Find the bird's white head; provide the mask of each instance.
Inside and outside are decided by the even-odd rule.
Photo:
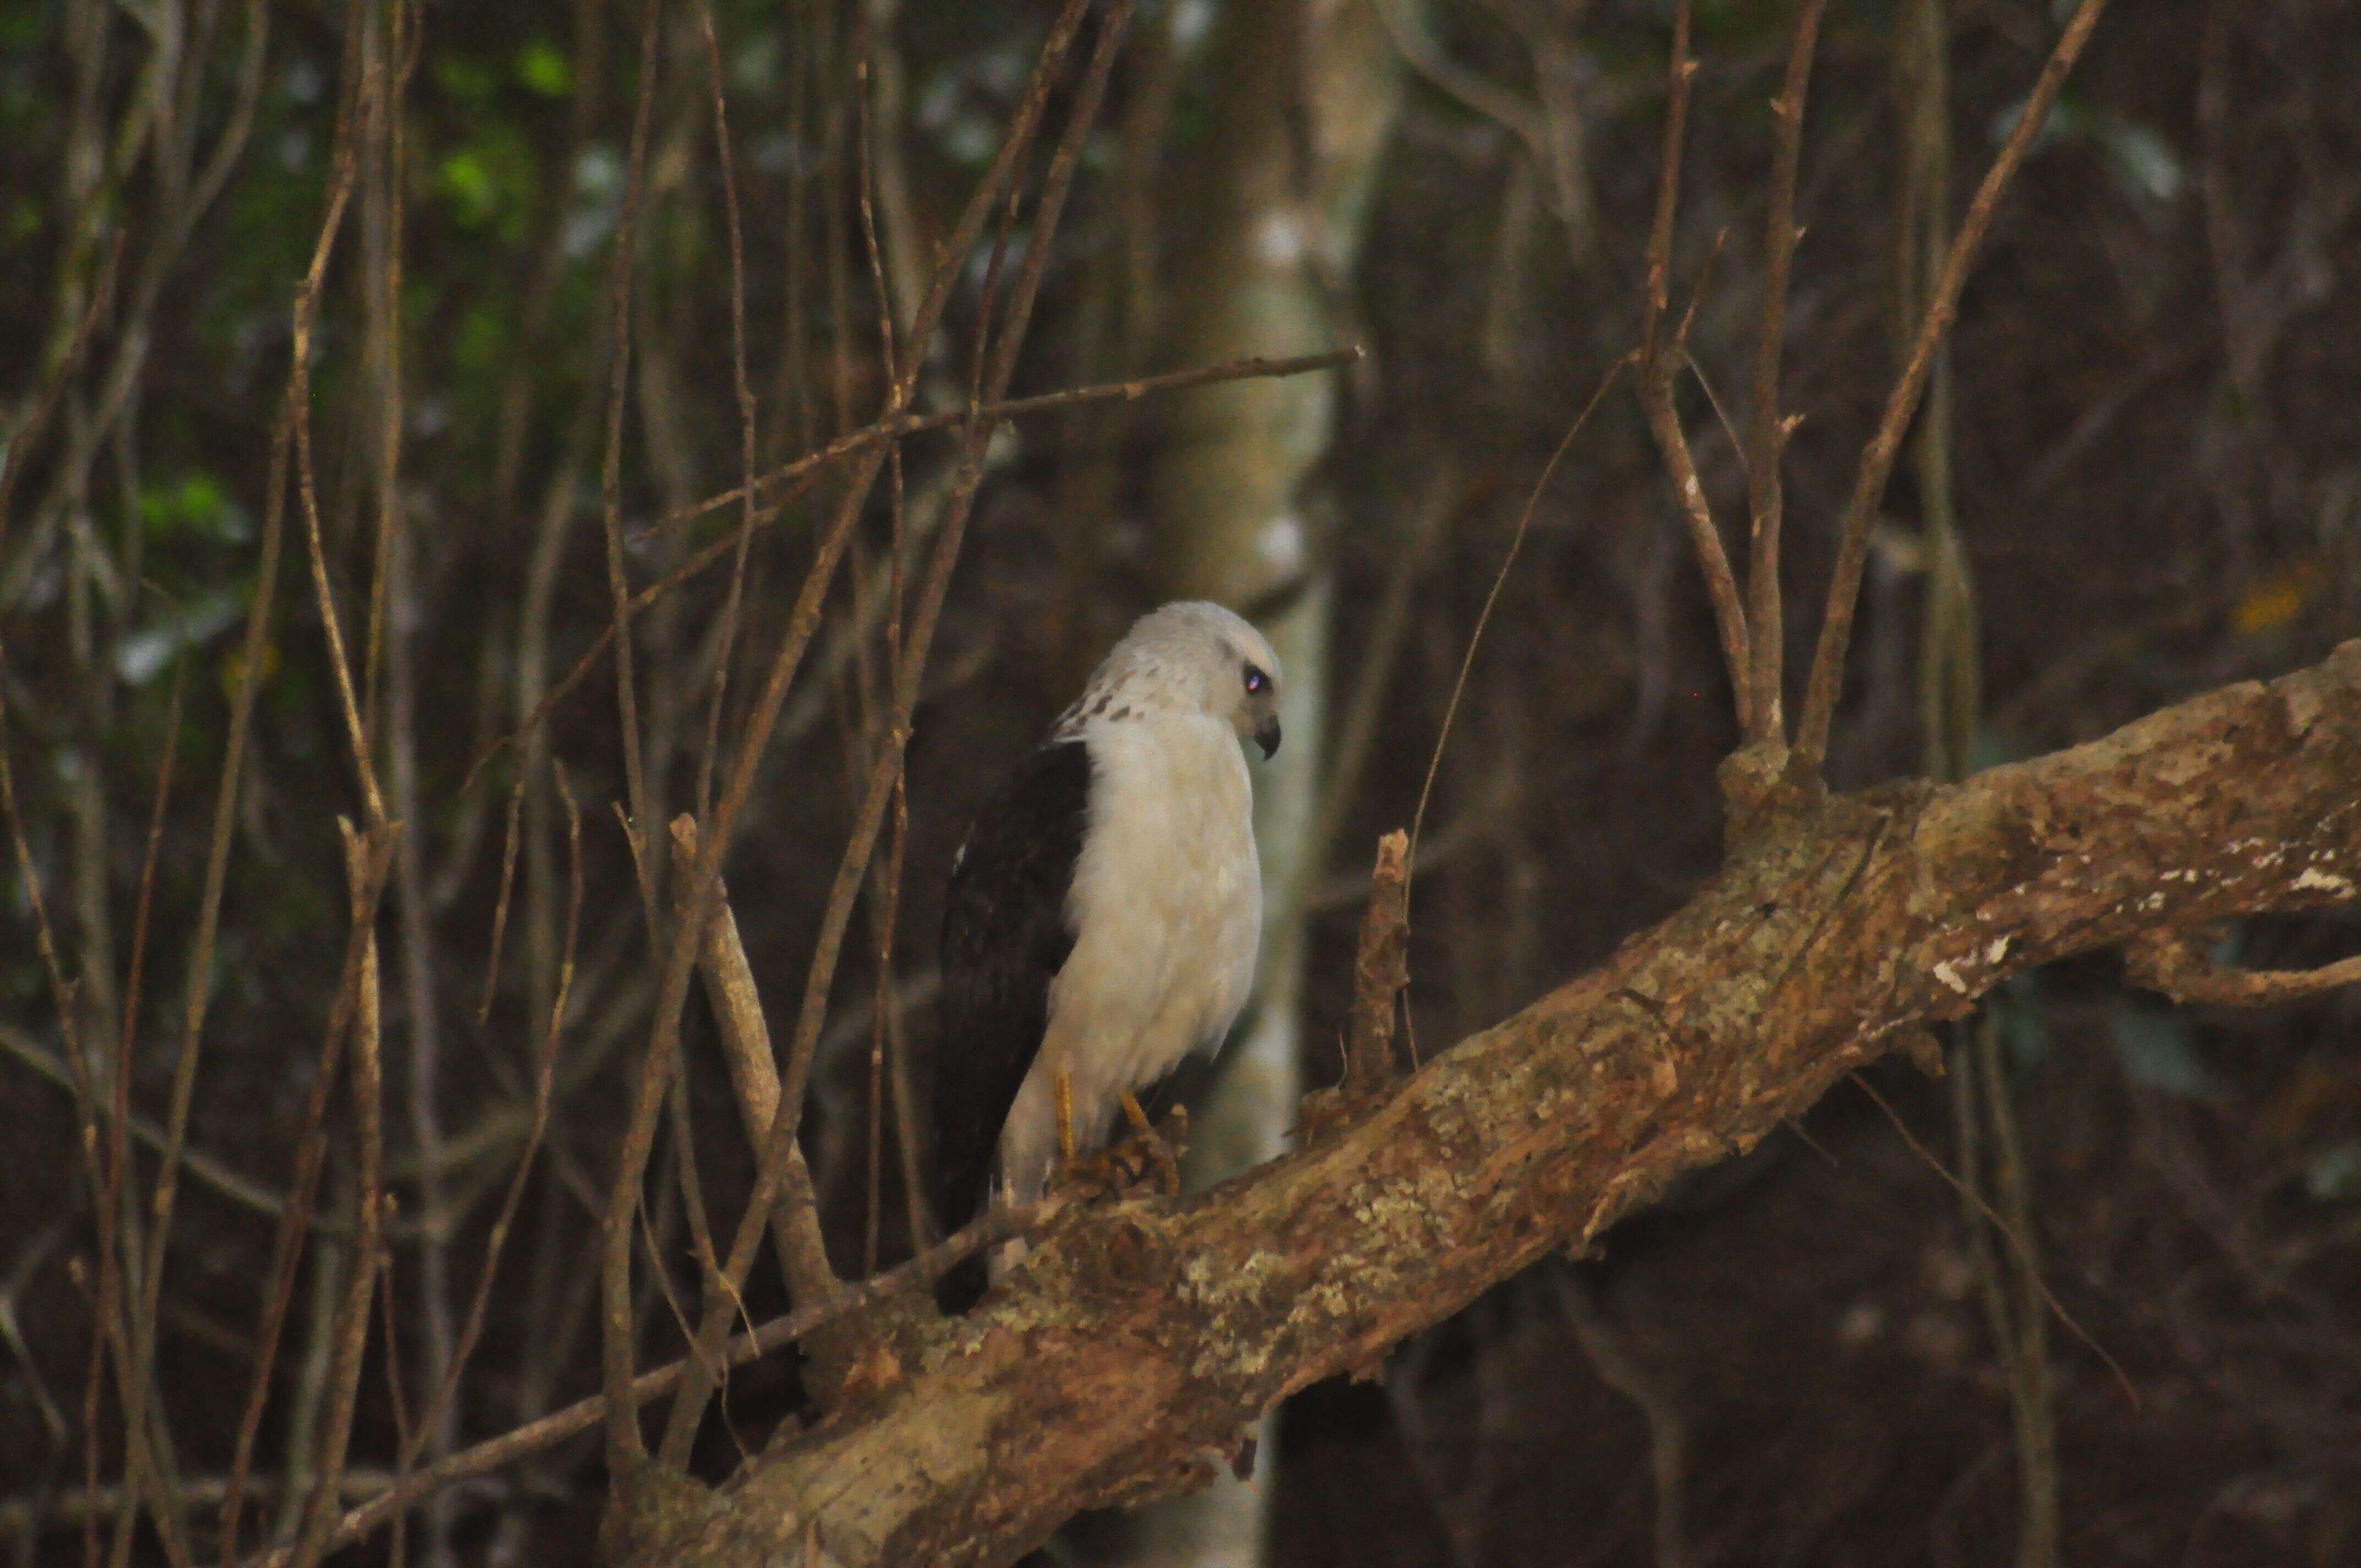
[[[1282,736],[1278,714],[1282,678],[1279,660],[1264,637],[1246,620],[1217,605],[1202,600],[1170,602],[1138,620],[1100,664],[1066,721],[1070,725],[1125,716],[1126,711],[1199,713],[1224,720],[1242,740],[1254,740],[1267,758],[1276,752]]]

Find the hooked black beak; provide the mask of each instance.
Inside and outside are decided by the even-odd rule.
[[[1281,727],[1278,718],[1274,718],[1266,722],[1256,730],[1254,740],[1267,760],[1272,757],[1279,749],[1281,741]]]

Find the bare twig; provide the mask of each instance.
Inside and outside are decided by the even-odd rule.
[[[756,511],[757,524],[774,521],[825,462],[859,454],[896,435],[1006,418],[1089,400],[1128,399],[1210,383],[1304,374],[1357,362],[1365,353],[1358,345],[1316,355],[1280,359],[1247,358],[1168,375],[984,405],[971,414],[965,411],[877,422],[770,476],[794,475],[796,487]],[[506,750],[520,747],[540,729],[555,707],[588,675],[607,652],[615,631],[611,621],[596,632],[566,674],[546,690],[522,722],[474,760],[460,786],[461,794],[472,789],[485,767]],[[666,576],[632,595],[630,613],[636,615],[736,551],[735,531],[691,555]],[[643,541],[743,494],[733,490],[675,513],[635,536]]]
[[[1563,458],[1616,380],[1633,361],[1628,356],[1609,368],[1580,414],[1545,464],[1521,511],[1510,545],[1473,630],[1430,759],[1411,828],[1407,878],[1414,881],[1422,821],[1451,729],[1477,651],[1496,603],[1520,552],[1538,502]]]
[[[741,455],[741,516],[732,560],[730,585],[724,609],[720,646],[715,661],[713,685],[696,798],[698,812],[708,811],[728,677],[738,636],[747,559],[755,521],[756,405],[748,375],[744,294],[745,289],[742,230],[727,115],[722,68],[709,0],[700,0],[697,16],[706,52],[717,152],[722,177],[730,258],[733,386],[740,415]]]
[[[116,253],[129,231],[118,227],[89,302],[92,312],[113,312],[114,356],[101,376],[93,411],[76,423],[50,488],[51,499],[78,491],[103,444],[135,418],[159,301],[197,224],[219,195],[247,141],[264,77],[269,11],[263,0],[247,0],[246,41],[232,106],[203,170],[189,177],[195,152],[193,106],[209,71],[212,8],[198,38],[155,50],[107,162],[106,176],[118,193],[145,145],[149,148],[160,193],[155,231],[141,236],[139,274],[121,300],[112,291]],[[82,287],[88,247],[94,247],[115,203],[95,191],[82,191],[71,225],[70,256],[60,277],[61,304]],[[0,541],[6,533],[7,498],[52,409],[37,391],[11,442],[11,459],[0,476]],[[49,363],[71,368],[83,346],[79,339],[54,347]],[[55,515],[47,500],[38,515]],[[69,177],[70,203],[79,181]],[[170,92],[173,74],[179,77],[179,93]]]
[[[1995,1135],[1994,1169],[2000,1200],[2015,1238],[2011,1250],[2017,1299],[2009,1317],[2016,1332],[2004,1353],[2009,1363],[2020,1491],[2017,1568],[2055,1568],[2059,1556],[2059,1485],[2048,1324],[2042,1307],[2048,1295],[2036,1241],[2028,1168],[2006,1082],[1997,1019],[1989,1009],[1978,1022],[1974,1045],[1977,1069]]]
[[[2006,1240],[2013,1254],[2024,1266],[2024,1275],[2047,1309],[2103,1362],[2136,1409],[2140,1405],[2137,1390],[2117,1360],[2068,1312],[2044,1280],[2028,1240],[1938,1158],[1911,1131],[1893,1107],[1865,1077],[1855,1075],[1851,1081],[1876,1104],[1910,1149],[1949,1186],[1984,1218]]]
[[[1386,701],[1411,624],[1415,590],[1454,518],[1464,513],[1489,487],[1465,483],[1456,461],[1439,460],[1423,495],[1411,509],[1400,537],[1391,546],[1390,568],[1364,643],[1355,684],[1336,722],[1316,806],[1299,862],[1295,886],[1285,894],[1300,909],[1313,896],[1313,884],[1326,866],[1389,712]]]
[[[386,620],[401,509],[400,492],[402,420],[401,317],[404,153],[401,108],[418,31],[408,7],[397,0],[383,10],[382,27],[373,13],[368,18],[363,39],[366,62],[379,84],[362,147],[364,256],[365,357],[375,368],[376,403],[372,428],[365,433],[374,448],[375,542],[363,658],[364,729],[373,754],[383,738],[380,696],[387,663]]]
[[[1401,57],[1419,75],[1473,112],[1502,126],[1524,144],[1529,163],[1549,193],[1547,203],[1565,230],[1571,253],[1580,261],[1593,241],[1592,214],[1595,203],[1583,164],[1584,120],[1572,91],[1569,41],[1588,4],[1581,0],[1529,12],[1514,6],[1492,6],[1520,34],[1530,53],[1535,93],[1532,102],[1455,60],[1429,36],[1405,0],[1373,0],[1372,7]]]
[[[2125,949],[2126,975],[2136,985],[2160,992],[2177,1002],[2237,1007],[2266,1006],[2312,996],[2361,981],[2361,956],[2347,958],[2312,970],[2246,970],[2218,964],[2206,954],[2196,931],[2162,929],[2133,941]]]
[[[723,886],[717,885],[697,959],[749,1141],[758,1153],[776,1111],[780,1092],[776,1064],[754,979]],[[792,1149],[769,1216],[790,1299],[799,1304],[828,1299],[841,1285],[829,1260],[809,1175],[799,1146]],[[808,1347],[820,1376],[815,1395],[827,1399],[850,1368],[852,1341],[830,1334]],[[694,819],[684,814],[671,823],[676,866],[695,864],[698,839]]]
[[[614,1405],[608,1422],[609,1464],[621,1475],[643,1464],[647,1451],[634,1415],[620,1398],[630,1383],[637,1317],[631,1285],[631,1240],[656,1128],[656,1116],[675,1065],[680,992],[685,990],[686,949],[694,950],[695,918],[672,934],[662,1003],[642,1069],[602,1224],[602,1367],[606,1388]],[[626,381],[620,367],[629,355],[630,249],[642,176],[654,77],[654,49],[661,0],[649,0],[642,49],[641,79],[622,226],[619,228],[613,307],[616,366],[609,412],[605,477],[608,572],[613,604],[613,630],[631,815],[626,828],[635,862],[646,866],[653,826],[640,754],[633,679],[629,650],[631,599],[623,572],[620,511],[620,422]],[[645,874],[639,883],[650,947],[660,948],[665,940]]]
[[[2016,1568],[2052,1568],[2058,1560],[2059,1485],[2052,1373],[2030,1196],[2031,1177],[2004,1069],[1997,1012],[1991,1007],[1957,1033],[1949,1086],[1958,1141],[1959,1190],[1963,1228],[1996,1359],[2007,1379],[2017,1481]],[[1927,776],[1949,783],[1966,774],[1971,738],[1983,719],[1981,692],[1982,647],[1973,609],[1974,583],[1960,541],[1951,478],[1950,366],[1938,356],[1913,445],[1928,567],[1920,632],[1919,721]],[[1894,47],[1894,112],[1899,127],[1892,325],[1896,368],[1905,362],[1921,319],[1939,283],[1935,265],[1949,248],[1950,145],[1947,18],[1942,0],[1912,0],[1898,13]],[[1989,1184],[2006,1220],[2012,1244],[2004,1257],[1992,1245],[1984,1193]],[[1942,1065],[1929,1035],[1927,1067]]]
[[[608,577],[612,602],[612,640],[620,727],[631,819],[625,826],[635,858],[653,855],[652,807],[642,760],[631,627],[632,601],[624,568],[620,512],[621,442],[631,343],[631,302],[636,237],[656,75],[656,43],[662,0],[647,0],[639,61],[639,88],[621,210],[616,236],[609,308],[612,323],[612,346],[601,486]],[[642,891],[651,943],[658,939],[655,906]]]
[[[377,1283],[384,1213],[380,992],[378,948],[372,929],[377,902],[393,856],[399,825],[379,824],[359,829],[340,817],[355,928],[363,935],[350,1058],[354,1120],[359,1146],[358,1197],[353,1264],[335,1328],[327,1424],[321,1443],[317,1479],[295,1552],[297,1568],[313,1568],[328,1549],[328,1536],[336,1519]]]
[[[0,1499],[0,1541],[34,1536],[63,1525],[108,1516],[120,1511],[126,1489],[116,1484]],[[381,1495],[395,1485],[395,1478],[382,1471],[348,1470],[342,1486],[346,1498],[357,1503]],[[218,1502],[226,1483],[225,1476],[184,1477],[178,1486],[183,1500],[192,1508]],[[284,1483],[283,1478],[256,1476],[248,1483],[257,1496],[275,1493]]]
[[[1749,554],[1749,739],[1752,743],[1783,746],[1785,739],[1783,702],[1784,641],[1780,574],[1780,537],[1783,506],[1781,466],[1790,425],[1779,418],[1778,396],[1786,302],[1793,256],[1800,236],[1794,213],[1806,97],[1824,0],[1801,0],[1782,93],[1773,105],[1775,134],[1773,174],[1765,239],[1766,262],[1752,398],[1745,446],[1752,531]]]
[[[1409,14],[1403,0],[1372,0],[1371,5],[1398,53],[1419,75],[1471,111],[1507,128],[1526,145],[1527,151],[1537,170],[1551,173],[1554,159],[1547,118],[1537,106],[1527,103],[1508,89],[1452,59],[1425,34],[1416,15]]]
[[[895,1000],[893,952],[909,827],[906,776],[896,779],[886,871],[881,891],[872,893],[874,985],[868,1090],[867,1163],[864,1250],[862,1273],[873,1274],[877,1269],[882,1212],[884,1113],[889,1038],[899,1048],[899,1020]],[[906,1096],[896,1109],[895,1134],[903,1154],[906,1179],[917,1174],[916,1150]],[[912,1190],[910,1210],[915,1220],[926,1208]],[[899,677],[900,650],[895,635],[892,674]],[[913,1229],[912,1245],[923,1245],[924,1230]]]
[[[889,384],[900,378],[901,355],[896,341],[896,313],[894,291],[888,286],[874,208],[877,176],[873,166],[874,120],[872,83],[873,10],[870,4],[862,4],[854,8],[851,44],[858,208],[861,214],[863,247],[875,294],[880,363]],[[910,346],[914,357],[922,345],[913,343]]]
[[[371,875],[347,939],[337,990],[323,1037],[320,1058],[297,1147],[297,1158],[285,1213],[278,1231],[258,1337],[260,1346],[236,1444],[221,1515],[221,1550],[225,1562],[236,1562],[239,1519],[261,1420],[268,1403],[280,1339],[289,1310],[325,1150],[322,1129],[349,1024],[357,1011],[365,960],[372,938],[374,916],[393,846],[390,833],[370,837]],[[356,1251],[353,1266],[363,1271],[373,1266],[373,1254]],[[369,1222],[357,1219],[357,1231]]]
[[[631,1224],[665,1075],[670,1069],[706,903],[796,670],[818,627],[821,605],[882,462],[882,453],[866,453],[815,556],[731,763],[729,783],[687,882],[687,906],[698,912],[675,932],[660,979],[651,1037],[602,1225],[601,1301],[604,1376],[609,1393],[618,1397],[608,1420],[609,1460],[616,1471],[629,1473],[645,1461],[645,1442],[620,1395],[631,1382]],[[1045,46],[1010,136],[968,205],[919,314],[916,341],[927,340],[947,304],[961,257],[972,246],[990,210],[1012,179],[1045,109],[1049,81],[1078,29],[1084,0],[1069,0]],[[778,1147],[781,1124],[794,1135],[782,1103],[730,1259],[730,1279],[741,1284],[785,1160]],[[915,368],[896,380],[889,394],[888,414],[901,413],[915,390]]]
[[[1348,1094],[1373,1094],[1392,1078],[1395,1069],[1392,1054],[1399,996],[1408,983],[1408,835],[1398,829],[1379,839],[1371,882],[1368,905],[1359,935],[1354,970],[1354,998],[1344,1082]]]
[[[186,1543],[178,1510],[161,1479],[144,1420],[139,1360],[117,1306],[113,1263],[118,1255],[118,1193],[111,1190],[101,1158],[94,1095],[89,1084],[84,1048],[76,1023],[75,987],[65,976],[37,871],[25,839],[6,744],[5,692],[0,692],[0,817],[5,819],[34,919],[37,943],[59,1018],[67,1058],[74,1075],[80,1122],[78,1141],[97,1217],[103,1273],[93,1306],[93,1333],[84,1396],[85,1485],[94,1486],[98,1462],[97,1410],[105,1355],[113,1354],[126,1419],[126,1504],[118,1515],[115,1541],[118,1559],[127,1549],[137,1515],[129,1501],[134,1491],[148,1501],[176,1564],[186,1560]],[[95,1559],[95,1523],[87,1533],[88,1555]]]
[[[775,1113],[780,1095],[777,1067],[754,978],[723,887],[716,885],[713,908],[701,938],[698,960],[749,1141],[758,1151]],[[798,1146],[790,1155],[773,1220],[789,1290],[797,1303],[825,1299],[840,1283],[829,1264],[811,1197],[811,1179]],[[677,864],[694,864],[698,848],[695,820],[684,814],[671,823]]]
[[[382,1252],[377,1272],[381,1323],[385,1383],[395,1431],[397,1453],[412,1446],[412,1430],[410,1422],[401,1360],[401,1335],[391,1248]],[[407,1519],[396,1520],[388,1557],[394,1568],[407,1568]],[[447,1513],[447,1499],[438,1498],[430,1509],[430,1521],[442,1519]],[[447,1545],[430,1522],[430,1555]],[[340,1486],[338,1502],[341,1506],[346,1489]]]
[[[369,823],[374,826],[386,819],[371,750],[327,570],[312,451],[310,378],[312,313],[299,308],[291,354],[292,378],[289,400],[294,422],[298,493],[302,511],[316,609],[320,618],[353,764]],[[342,141],[329,198],[331,225],[338,226],[354,184],[356,153],[350,135]],[[371,112],[368,104],[380,84],[374,75],[364,77],[356,117],[366,120]],[[316,280],[306,278],[306,288],[316,302]],[[327,249],[324,244],[314,259],[324,267]]]
[[[1908,360],[1890,396],[1875,435],[1862,455],[1856,483],[1842,518],[1836,565],[1789,768],[1799,776],[1817,778],[1823,766],[1865,566],[1870,532],[1890,473],[1942,341],[1956,316],[1961,291],[1993,221],[2000,198],[2020,168],[2075,61],[2094,29],[2107,0],[2084,0],[2054,48],[2005,142],[1968,208],[1918,331]]]
[[[1040,1232],[1060,1216],[1067,1200],[1055,1196],[1030,1206],[995,1208],[961,1231],[893,1268],[729,1340],[721,1348],[719,1363],[728,1368],[741,1365],[807,1338],[820,1328],[874,1303],[920,1288],[967,1258],[1010,1239]],[[499,1469],[597,1427],[607,1415],[608,1397],[597,1394],[449,1457],[346,1514],[330,1537],[331,1548],[351,1544],[441,1489]],[[639,1376],[629,1386],[629,1401],[635,1409],[674,1390],[692,1363],[685,1359]],[[281,1550],[261,1560],[255,1568],[288,1568],[292,1554]]]
[[[406,1479],[427,1437],[443,1426],[446,1415],[455,1409],[462,1374],[480,1334],[492,1287],[510,1231],[547,1126],[564,1017],[572,987],[583,890],[579,810],[562,767],[555,773],[556,785],[566,813],[569,853],[569,900],[556,991],[542,1038],[532,1118],[522,1151],[489,1236],[476,1290],[448,1363],[422,1417],[417,1433],[401,1446],[401,1471]]]
[[[1182,372],[986,405],[972,415],[975,420],[997,420],[1088,400],[1129,399],[1213,382],[1300,375],[1356,362],[1365,351],[1356,346],[1316,355],[1279,359],[1248,358]],[[771,476],[794,475],[796,486],[755,512],[757,524],[774,521],[810,480],[824,460],[834,461],[899,434],[971,423],[971,414],[962,411],[876,422]],[[486,749],[472,762],[458,789],[462,795],[471,791],[486,767],[505,751],[523,746],[537,732],[559,703],[586,679],[607,652],[615,631],[611,621],[598,630],[568,671],[544,692],[521,723]],[[631,613],[636,615],[736,551],[738,535],[734,531],[690,556],[667,576],[631,596]],[[675,513],[634,537],[642,542],[744,493],[733,490]],[[494,956],[497,959],[502,921],[496,908]],[[513,840],[503,871],[504,889],[513,863]]]
[[[1245,357],[1213,365],[1001,400],[927,414],[902,413],[878,419],[839,436],[812,452],[754,477],[755,490],[805,480],[813,472],[878,445],[914,434],[945,431],[962,433],[979,422],[988,424],[1090,403],[1136,400],[1141,397],[1227,381],[1294,376],[1355,365],[1366,356],[1358,345],[1305,356]],[[674,510],[632,536],[635,544],[662,534],[746,497],[748,487],[741,486]],[[781,507],[774,500],[756,513],[758,523],[774,520]]]
[[[142,1253],[139,1219],[127,1193],[137,1176],[127,1150],[132,1066],[154,881],[177,748],[185,663],[176,661],[164,752],[159,767],[136,905],[130,962],[121,1012],[121,1030],[112,1072],[106,1172],[97,1201],[105,1224],[121,1226],[120,1245],[103,1248],[99,1305],[108,1332],[115,1332],[116,1296],[124,1278],[137,1288]],[[149,1403],[156,1388],[150,1363],[127,1361],[118,1369],[127,1431],[148,1433],[152,1420],[160,1435],[164,1418],[161,1406]],[[170,1557],[181,1563],[189,1559],[181,1499],[160,1469],[154,1479],[161,1487],[159,1530]],[[152,1354],[153,1333],[135,1319],[126,1348],[133,1355]],[[118,1533],[118,1554],[128,1549],[128,1532]],[[135,1312],[142,1303],[136,1288],[130,1299]],[[160,1452],[164,1442],[150,1439]]]
[[[1676,7],[1668,72],[1666,117],[1657,198],[1648,243],[1643,343],[1638,356],[1637,389],[1648,424],[1667,469],[1713,608],[1740,727],[1750,737],[1757,732],[1749,673],[1749,636],[1745,609],[1676,411],[1674,381],[1686,355],[1686,319],[1667,334],[1671,252],[1688,110],[1697,66],[1689,50],[1692,5],[1683,0]]]
[[[6,453],[0,455],[0,545],[5,545],[7,535],[9,502],[16,483],[34,455],[59,398],[81,359],[99,319],[113,298],[113,285],[124,242],[124,232],[118,231],[106,255],[79,324],[60,354],[46,372],[25,413],[10,430]]]
[[[230,1201],[258,1214],[274,1218],[284,1212],[284,1196],[242,1175],[199,1150],[183,1148],[178,1157],[188,1176]],[[0,1024],[0,1049],[16,1059],[39,1077],[71,1092],[73,1086],[68,1067],[33,1037],[5,1024]],[[162,1151],[168,1144],[163,1128],[134,1113],[126,1125],[132,1139],[152,1151]]]
[[[273,433],[256,592],[247,622],[220,784],[215,804],[203,893],[189,963],[182,1034],[156,1190],[143,1295],[143,1321],[153,1334],[178,1188],[180,1157],[192,1106],[204,1020],[211,998],[214,949],[247,736],[260,681],[280,560],[294,431],[309,387],[305,357],[323,280],[341,226],[351,182],[353,124],[349,112],[341,124],[324,220],[306,274],[298,289],[293,308],[294,345],[289,389]],[[237,1496],[268,1388],[266,1368],[241,1431],[242,1464],[235,1466],[224,1505],[221,1551],[227,1561],[236,1559]],[[280,1232],[282,1247],[299,1243],[312,1195],[308,1185],[291,1191]],[[337,1011],[341,1014],[357,971],[357,951],[348,949]],[[332,1018],[330,1042],[341,1034],[343,1018]]]
[[[981,475],[987,429],[971,429],[961,458],[958,477],[911,629],[891,725],[875,760],[858,819],[838,868],[815,949],[783,1080],[781,1101],[767,1135],[754,1195],[730,1249],[727,1276],[734,1287],[745,1277],[787,1146],[795,1140],[813,1052],[851,912],[898,778],[920,680]],[[977,401],[995,400],[1005,396],[1084,137],[1093,119],[1131,7],[1128,0],[1117,0],[1102,22],[1097,45],[1051,162],[1035,217],[1034,231]],[[710,1389],[699,1371],[685,1378],[666,1427],[663,1453],[668,1465],[682,1464]],[[709,1311],[698,1335],[709,1362],[728,1320]],[[1020,118],[1033,124],[1048,82],[1038,72]],[[709,886],[717,844],[708,844],[698,864],[699,880]],[[916,356],[896,384],[896,398],[906,397],[917,364]],[[1062,55],[1065,44],[1056,34],[1042,54],[1045,63]],[[931,327],[932,312],[921,312],[919,342]],[[1078,13],[1060,17],[1060,29],[1068,38]]]
[[[511,905],[520,840],[520,819],[533,758],[529,755],[522,760],[511,792],[500,873],[486,959],[485,980],[476,1015],[479,1026],[488,1020],[497,988],[500,958]],[[595,658],[595,650],[585,658]]]
[[[1654,1489],[1654,1560],[1659,1568],[1686,1568],[1697,1559],[1688,1541],[1685,1519],[1686,1425],[1675,1402],[1631,1353],[1586,1281],[1562,1264],[1547,1271],[1557,1304],[1600,1379],[1638,1408],[1648,1428]]]
[[[862,1274],[875,1272],[879,1237],[884,1047],[892,1009],[892,948],[907,826],[906,781],[897,769],[895,778],[895,831],[886,876],[870,895],[876,991],[870,1058]],[[864,3],[857,11],[854,29],[856,140],[862,238],[877,303],[880,358],[890,378],[898,374],[900,357],[895,340],[895,297],[888,283],[876,218],[875,118],[869,84],[872,59],[879,48],[873,33],[873,6]],[[890,543],[889,601],[884,620],[890,690],[900,691],[904,669],[903,619],[907,555],[906,513],[901,446],[888,444]],[[880,92],[892,91],[900,76],[888,42],[877,73]],[[873,704],[863,719],[874,729]],[[895,169],[897,193],[902,172],[897,157]],[[913,343],[908,348],[914,357],[922,347]],[[896,210],[907,217],[906,200]]]
[[[420,786],[419,644],[423,543],[409,520],[403,496],[404,362],[403,299],[406,168],[403,104],[423,27],[417,7],[396,3],[365,41],[390,79],[366,152],[362,198],[366,362],[375,367],[372,442],[377,547],[365,662],[366,716],[376,750],[385,758],[392,811],[412,828],[399,838],[393,875],[398,905],[402,1009],[407,1024],[406,1117],[417,1159],[419,1357],[430,1390],[455,1362],[450,1218],[442,1167],[443,1032],[432,930],[426,817]],[[448,1407],[428,1408],[415,1439],[405,1430],[397,1440],[403,1453],[423,1446],[432,1458],[449,1453],[456,1435]],[[424,1522],[423,1557],[430,1568],[450,1568],[449,1511],[438,1505]],[[389,1337],[384,1354],[390,1393],[403,1398],[397,1343]],[[389,1263],[379,1275],[389,1311],[396,1285]]]

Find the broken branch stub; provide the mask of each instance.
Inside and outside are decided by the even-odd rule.
[[[1379,839],[1367,906],[1357,944],[1354,980],[1354,1003],[1344,1077],[1347,1097],[1377,1092],[1394,1076],[1392,1047],[1398,998],[1408,984],[1408,834],[1398,828]]]

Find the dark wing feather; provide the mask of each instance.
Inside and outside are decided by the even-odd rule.
[[[1091,772],[1087,747],[1079,740],[1049,742],[1036,750],[987,797],[950,873],[941,946],[940,1033],[932,1057],[933,1203],[937,1222],[948,1232],[973,1219],[984,1199],[1003,1123],[1041,1044],[1047,1023],[1049,986],[1075,944],[1065,910],[1086,823]]]

